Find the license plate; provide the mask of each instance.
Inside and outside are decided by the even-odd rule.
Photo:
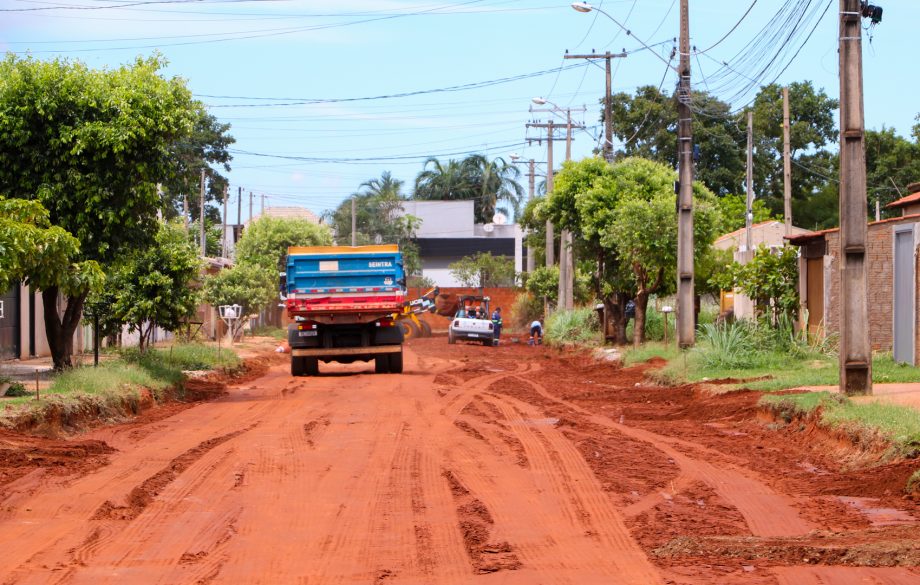
[[[306,337],[317,336],[318,332],[314,330],[309,330],[305,331],[299,331],[298,333],[298,337]]]
[[[478,338],[478,334],[474,333],[469,333],[467,337]]]

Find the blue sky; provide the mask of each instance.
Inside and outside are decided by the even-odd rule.
[[[563,59],[563,52],[628,51],[628,58],[615,60],[614,92],[650,84],[673,88],[677,76],[664,68],[679,27],[677,0],[598,0],[594,3],[628,28],[630,35],[601,13],[578,14],[563,0],[366,0],[330,2],[303,0],[162,0],[0,0],[0,49],[43,57],[67,56],[97,67],[117,65],[157,50],[170,61],[166,74],[181,76],[219,119],[230,123],[236,140],[230,191],[256,194],[256,212],[263,193],[268,205],[302,205],[318,213],[337,205],[363,182],[387,170],[406,182],[407,194],[427,155],[458,159],[471,152],[546,160],[545,143],[528,146],[526,122],[551,115],[528,112],[531,97],[542,95],[562,108],[589,105],[588,114],[574,114],[589,127],[576,135],[573,157],[588,156],[601,132],[597,102],[604,93],[603,65]],[[756,82],[809,80],[835,98],[837,94],[837,0],[690,0],[691,42],[701,52],[720,40],[750,10],[735,30],[717,46],[692,57],[693,84],[741,107],[753,94],[735,95]],[[920,109],[920,88],[910,60],[920,8],[916,0],[877,0],[885,10],[883,22],[863,39],[866,127],[888,126],[907,136]],[[807,16],[794,25],[787,18],[776,29],[780,34],[798,25],[799,37],[767,72],[757,74],[779,46],[768,38],[743,62],[731,61],[775,15],[801,4]],[[813,35],[793,60],[792,55],[813,28]],[[413,92],[427,92],[399,98],[376,97]],[[555,160],[563,159],[565,149],[559,143]],[[234,197],[229,217],[237,217]]]

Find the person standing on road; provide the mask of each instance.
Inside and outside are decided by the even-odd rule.
[[[502,327],[501,308],[499,306],[492,314],[491,319],[493,324],[494,336],[494,344],[498,346]]]

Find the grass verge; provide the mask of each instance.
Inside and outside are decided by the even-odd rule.
[[[140,409],[146,393],[155,401],[163,400],[169,390],[181,397],[184,371],[224,368],[233,369],[242,364],[240,359],[232,350],[222,349],[219,356],[216,348],[199,344],[183,344],[165,348],[152,349],[142,354],[135,350],[123,350],[117,359],[104,361],[97,367],[88,366],[78,367],[57,375],[48,388],[41,391],[41,399],[36,401],[33,395],[4,399],[0,413],[0,426],[14,427],[26,420],[38,421],[53,412],[64,427],[81,416],[114,419],[129,413],[136,414]]]
[[[842,431],[859,442],[871,442],[875,437],[879,437],[891,445],[891,456],[911,458],[920,456],[920,412],[912,408],[875,402],[855,402],[843,396],[826,392],[807,392],[809,393],[779,395],[771,394],[762,396],[760,403],[781,417],[787,423],[796,418],[816,416],[821,424],[828,428]]]

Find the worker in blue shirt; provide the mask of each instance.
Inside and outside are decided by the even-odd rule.
[[[493,324],[494,336],[494,345],[498,345],[500,337],[502,326],[501,308],[499,307],[492,313],[491,319]]]

